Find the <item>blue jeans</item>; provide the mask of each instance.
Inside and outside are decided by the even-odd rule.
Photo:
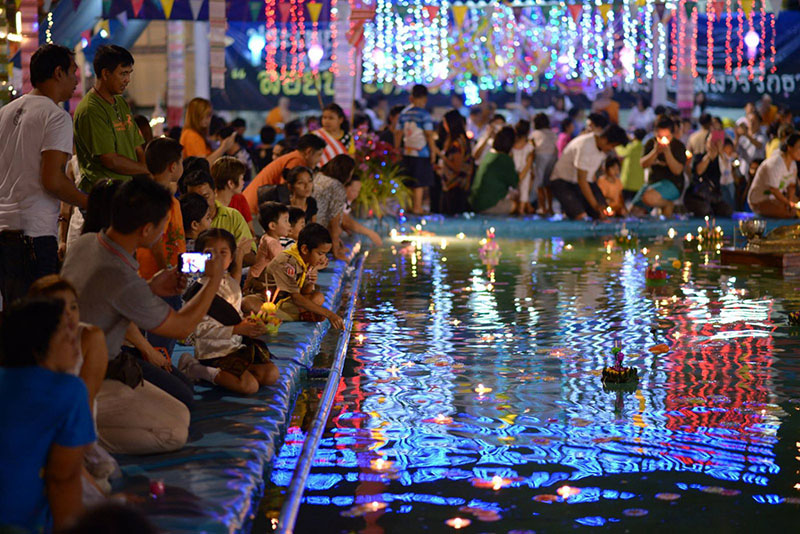
[[[145,335],[146,339],[155,347],[161,347],[165,349],[171,357],[176,341],[175,339],[162,337],[146,331]],[[162,297],[162,299],[170,305],[176,311],[182,307],[182,300],[180,296],[174,296],[170,297]]]

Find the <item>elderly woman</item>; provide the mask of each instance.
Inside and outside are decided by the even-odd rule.
[[[313,195],[317,202],[318,211],[316,218],[316,222],[329,229],[333,242],[333,249],[334,257],[344,261],[348,260],[344,247],[341,243],[340,238],[342,227],[342,220],[347,202],[347,195],[346,188],[354,180],[359,180],[354,177],[355,161],[348,155],[340,154],[325,164],[315,176],[313,186]]]

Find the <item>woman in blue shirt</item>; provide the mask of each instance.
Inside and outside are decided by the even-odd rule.
[[[82,513],[81,469],[85,447],[96,439],[90,411],[86,386],[78,377],[69,374],[76,366],[79,356],[77,324],[64,311],[64,301],[52,299],[26,299],[12,304],[4,313],[0,333],[0,428],[5,429],[0,435],[0,519],[0,528],[13,527],[31,532],[46,532],[62,528]]]

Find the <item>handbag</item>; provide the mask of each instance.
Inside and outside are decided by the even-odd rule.
[[[144,383],[142,369],[135,355],[123,347],[122,352],[115,358],[109,361],[106,374],[106,379],[115,380],[119,381],[134,389]]]

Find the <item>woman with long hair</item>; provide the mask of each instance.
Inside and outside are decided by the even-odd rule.
[[[452,109],[445,114],[441,123],[439,133],[440,154],[439,169],[442,183],[441,212],[446,215],[453,215],[463,213],[468,210],[468,196],[474,170],[474,160],[469,140],[466,131],[466,121],[457,109]]]
[[[327,146],[324,150],[319,165],[323,166],[335,157],[344,154],[348,154],[351,138],[348,132],[349,128],[344,110],[337,104],[332,103],[323,108],[321,121],[322,127],[312,132],[325,140]]]
[[[206,158],[209,163],[213,163],[220,157],[226,154],[235,142],[235,132],[222,140],[219,147],[213,151],[209,142],[209,127],[211,122],[213,111],[210,101],[199,97],[191,100],[187,106],[183,128],[180,138],[180,143],[183,147],[183,158],[192,156]]]

